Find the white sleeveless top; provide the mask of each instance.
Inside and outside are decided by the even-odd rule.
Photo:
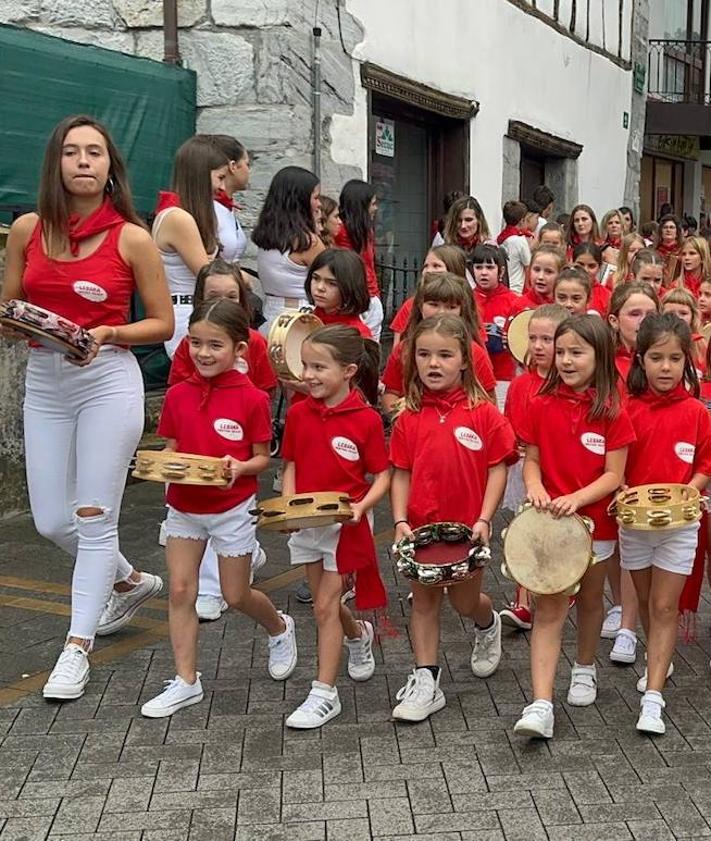
[[[277,249],[265,250],[259,248],[257,254],[257,266],[260,283],[265,294],[279,297],[292,298],[305,298],[305,284],[308,273],[308,267],[294,263],[289,258],[290,251],[280,253]]]
[[[245,252],[247,245],[247,238],[243,231],[235,213],[218,202],[213,201],[214,210],[217,221],[217,235],[220,245],[219,256],[229,262],[238,261]]]
[[[185,263],[177,251],[165,251],[159,248],[159,253],[162,261],[169,289],[171,295],[194,295],[196,276]],[[162,224],[167,215],[177,208],[169,207],[159,213],[155,218],[152,229],[152,236],[154,241]],[[214,258],[215,252],[210,258]]]

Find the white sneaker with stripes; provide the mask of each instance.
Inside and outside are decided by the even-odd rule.
[[[306,699],[286,720],[286,726],[297,729],[313,729],[321,726],[341,713],[341,705],[337,689],[319,681],[313,681],[311,690]]]

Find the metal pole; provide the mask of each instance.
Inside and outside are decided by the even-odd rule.
[[[312,99],[313,135],[314,139],[313,156],[313,171],[317,178],[321,179],[321,50],[320,43],[322,32],[321,28],[315,26],[312,31],[313,35]]]
[[[179,65],[183,65],[179,50],[178,35],[177,0],[163,0],[164,56],[163,62]]]

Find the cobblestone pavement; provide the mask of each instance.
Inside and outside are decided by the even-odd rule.
[[[47,839],[70,841],[223,841],[359,841],[373,838],[430,841],[550,841],[695,839],[711,835],[711,675],[709,668],[711,604],[705,589],[696,643],[678,645],[675,673],[666,690],[668,734],[653,741],[634,730],[639,699],[634,684],[643,667],[641,653],[635,667],[614,667],[608,660],[610,641],[599,646],[600,690],[597,705],[580,710],[557,704],[555,740],[532,744],[513,737],[512,726],[529,693],[528,635],[505,632],[503,662],[494,676],[481,682],[468,668],[473,629],[447,610],[443,619],[442,658],[447,707],[422,725],[394,725],[388,713],[411,666],[404,582],[396,577],[387,554],[389,518],[385,509],[376,515],[376,532],[391,598],[389,612],[399,635],[382,639],[376,650],[378,668],[373,679],[362,685],[340,678],[343,714],[320,731],[286,731],[283,719],[303,698],[315,670],[315,633],[310,608],[294,601],[299,572],[288,567],[284,541],[279,535],[264,539],[270,562],[260,573],[261,586],[296,619],[299,649],[299,667],[286,684],[272,682],[266,672],[266,641],[252,623],[233,613],[201,628],[200,662],[206,699],[166,720],[143,720],[138,709],[174,673],[167,634],[165,597],[152,601],[122,633],[99,641],[85,698],[63,704],[46,703],[39,693],[67,629],[69,561],[37,536],[27,516],[0,524],[0,814],[0,841]],[[124,552],[148,571],[164,573],[163,554],[155,539],[162,514],[160,487],[146,484],[128,487],[121,529]],[[567,627],[557,695],[565,698],[574,636],[573,616]],[[512,586],[499,580],[494,564],[486,574],[487,588],[501,605]]]

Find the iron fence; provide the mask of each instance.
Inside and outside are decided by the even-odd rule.
[[[414,293],[421,270],[421,262],[416,258],[404,256],[400,258],[394,254],[377,255],[375,265],[379,280],[385,316],[384,323],[384,328],[388,325],[406,299]]]
[[[711,41],[701,41],[666,39],[653,39],[649,41],[648,66],[648,93],[650,98],[668,103],[701,104],[709,105],[710,101],[709,80],[709,52],[711,48]]]

